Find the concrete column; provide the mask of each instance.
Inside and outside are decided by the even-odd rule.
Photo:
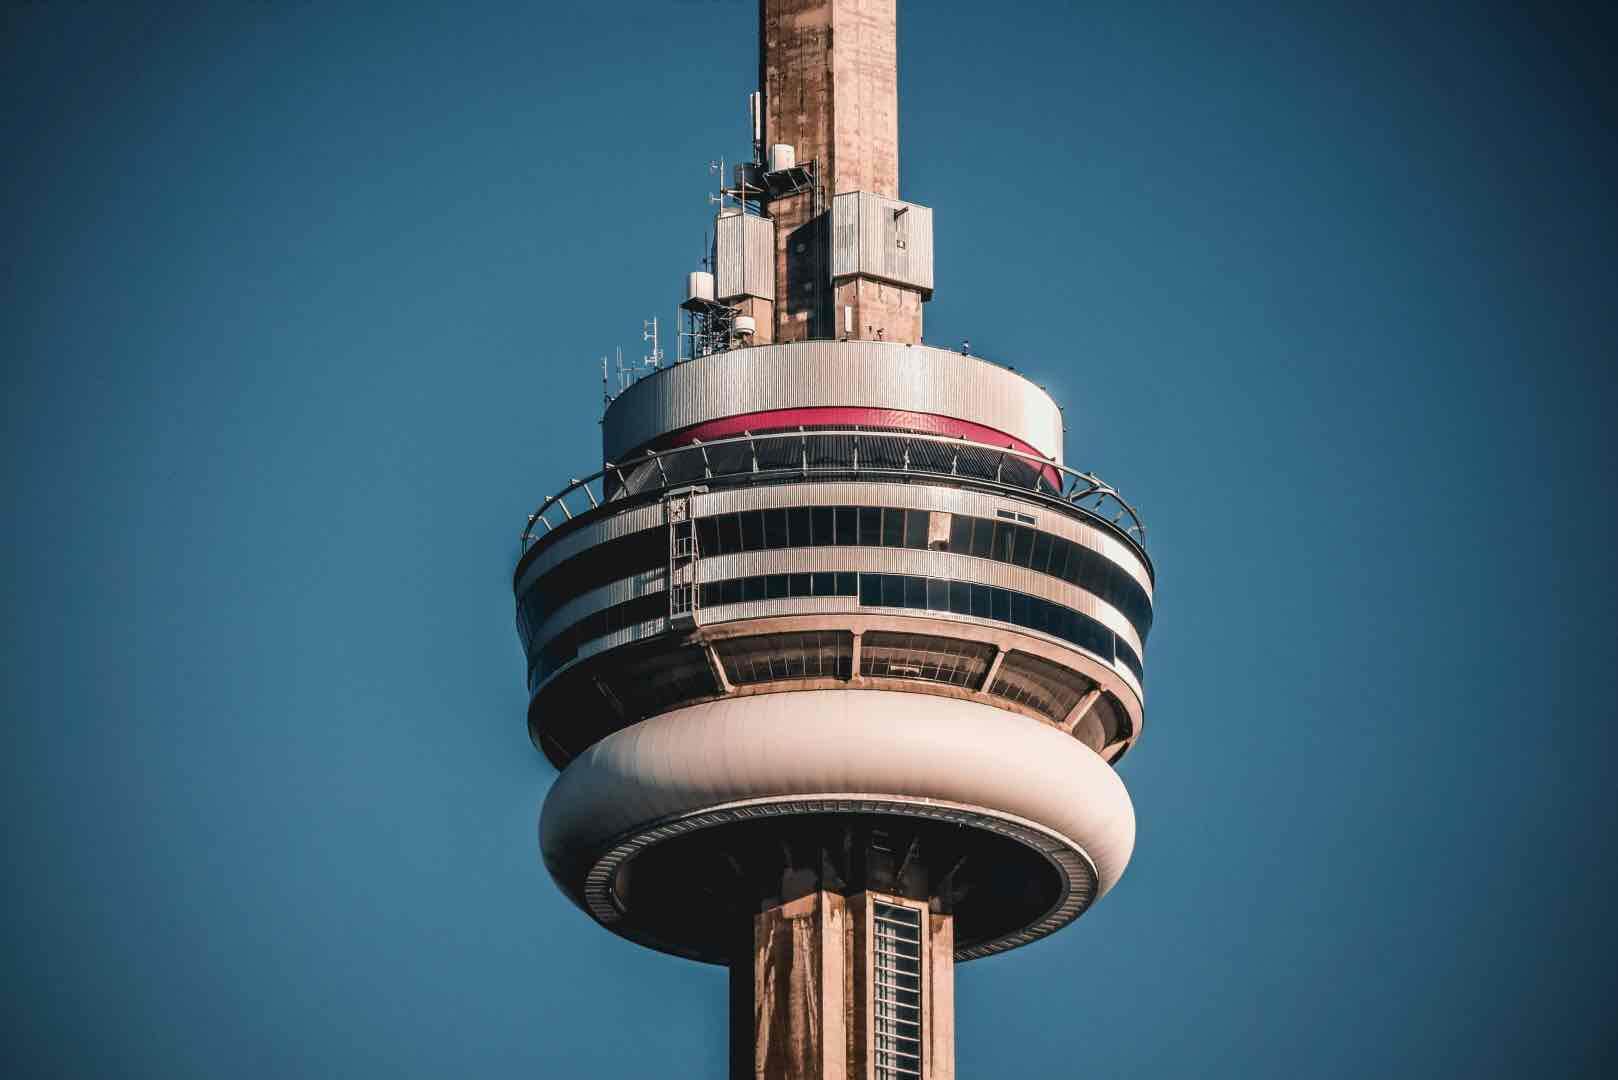
[[[898,198],[898,105],[896,0],[761,0],[760,79],[765,111],[764,142],[793,144],[798,162],[819,161],[828,194],[861,190]]]
[[[766,911],[754,919],[754,1077],[758,1080],[848,1080],[846,1045],[847,972],[846,957],[849,934],[846,899],[822,890]]]
[[[953,968],[953,915],[931,914],[927,920],[928,932],[926,941],[924,973],[925,1043],[923,1076],[928,1080],[955,1080],[955,1048]]]

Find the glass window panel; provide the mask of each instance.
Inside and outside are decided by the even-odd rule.
[[[743,593],[742,586],[742,579],[732,578],[721,583],[722,602],[726,604],[732,604],[741,602]]]
[[[745,601],[754,601],[766,599],[766,586],[764,577],[759,576],[742,579],[743,597]]]
[[[1044,618],[1043,603],[1038,597],[1026,596],[1026,626],[1031,629],[1043,630],[1046,624]]]
[[[1077,583],[1083,563],[1084,548],[1079,544],[1069,541],[1065,541],[1067,548],[1067,559],[1061,575],[1062,579],[1073,584]]]
[[[793,597],[812,596],[811,574],[792,574],[789,580],[789,595]]]
[[[860,604],[868,606],[880,606],[882,602],[882,575],[871,573],[859,574]]]
[[[717,517],[718,543],[718,553],[724,555],[734,554],[741,550],[740,528],[739,523],[735,514],[724,514]]]
[[[927,549],[929,512],[924,510],[907,510],[906,514],[905,547],[916,549]]]
[[[1021,626],[1029,626],[1030,619],[1028,601],[1028,596],[1019,592],[1010,592],[1010,621],[1014,624]]]
[[[883,605],[891,607],[904,607],[904,579],[898,575],[882,575],[882,591]]]
[[[778,599],[788,597],[788,576],[783,574],[767,575],[766,582],[766,598],[771,599]]]
[[[857,592],[857,579],[859,575],[853,572],[838,572],[836,576],[836,588],[838,596],[855,596]]]
[[[937,611],[947,611],[949,607],[949,584],[945,579],[929,578],[927,582],[927,609]]]
[[[1097,592],[1099,588],[1099,576],[1104,567],[1105,560],[1099,557],[1092,551],[1085,549],[1074,584],[1091,592]]]
[[[993,542],[995,527],[995,523],[992,519],[982,518],[974,518],[971,551],[971,555],[988,558],[993,556]]]
[[[1056,633],[1066,641],[1077,643],[1077,636],[1078,624],[1071,614],[1063,618],[1060,626]]]
[[[1050,534],[1042,532],[1036,532],[1034,536],[1032,556],[1029,565],[1031,569],[1044,573],[1048,566],[1051,554],[1052,538]]]
[[[1140,659],[1131,646],[1121,639],[1115,639],[1116,659],[1127,667],[1135,676],[1138,681],[1144,684],[1143,668]]]
[[[786,509],[768,509],[763,512],[765,545],[768,549],[781,549],[789,546],[789,539]]]
[[[1011,595],[1007,590],[998,588],[991,588],[992,608],[992,618],[998,621],[1011,622]]]
[[[812,575],[812,590],[814,596],[829,596],[836,595],[835,580],[834,574],[829,572],[817,572]]]
[[[718,532],[717,522],[712,517],[699,520],[697,524],[698,550],[700,555],[713,555],[719,553]]]
[[[971,594],[971,613],[974,617],[985,618],[992,618],[992,602],[991,598],[992,590],[988,585],[972,584],[970,588]]]
[[[1028,566],[1030,562],[1034,531],[1024,526],[1016,526],[1014,530],[1013,550],[1011,562],[1019,566]]]
[[[910,609],[925,610],[927,598],[926,593],[926,579],[918,576],[903,576],[904,606]]]
[[[974,519],[966,515],[954,514],[951,521],[950,535],[948,549],[953,552],[966,554],[970,553],[972,529]]]
[[[886,507],[883,511],[882,532],[882,545],[889,547],[899,547],[903,545],[905,522],[905,510]]]
[[[813,538],[812,543],[816,546],[831,546],[834,542],[834,510],[830,507],[816,507],[811,509]]]
[[[1039,603],[1041,614],[1041,623],[1039,628],[1049,633],[1057,633],[1060,629],[1063,614],[1066,609],[1050,601],[1042,600]]]
[[[788,545],[792,547],[805,547],[812,545],[811,519],[809,507],[795,507],[787,509]]]
[[[1070,542],[1062,538],[1053,537],[1051,554],[1047,570],[1054,577],[1061,578],[1065,577],[1065,569],[1070,546]]]
[[[742,551],[756,551],[763,550],[763,518],[762,511],[743,511],[738,514],[740,522],[742,545]]]
[[[851,507],[836,507],[836,544],[845,546],[857,544],[858,534],[857,508]]]
[[[952,613],[966,615],[970,614],[970,585],[964,582],[952,581],[949,585],[949,609]]]
[[[882,508],[863,507],[858,509],[858,534],[859,544],[863,546],[877,546],[881,543],[882,520]]]
[[[1126,583],[1128,576],[1125,571],[1110,560],[1102,559],[1106,567],[1099,594],[1103,597],[1122,609],[1125,605],[1124,597],[1128,587]]]
[[[1015,526],[1003,521],[996,521],[995,526],[994,547],[993,558],[1002,562],[1010,562],[1012,550]]]

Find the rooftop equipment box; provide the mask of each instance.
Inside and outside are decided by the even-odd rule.
[[[932,209],[867,192],[851,192],[834,196],[832,208],[832,277],[864,276],[918,289],[930,295],[933,288],[933,252]]]
[[[732,210],[720,215],[716,222],[715,260],[717,298],[723,301],[752,297],[773,301],[775,297],[775,245],[773,220]]]

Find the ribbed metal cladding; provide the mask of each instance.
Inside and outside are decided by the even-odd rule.
[[[815,341],[726,350],[667,368],[638,381],[611,403],[604,420],[603,452],[610,462],[671,432],[716,419],[769,410],[826,407],[857,407],[924,413],[968,421],[1008,434],[1060,462],[1062,453],[1062,416],[1051,396],[1023,376],[987,361],[931,346],[871,341],[845,342]]]
[[[732,300],[747,296],[775,300],[775,242],[773,221],[751,214],[728,212],[717,219],[715,252],[716,294],[721,300]]]
[[[832,278],[858,275],[872,277],[932,292],[933,286],[933,244],[932,209],[867,192],[847,192],[834,197],[832,213]]]

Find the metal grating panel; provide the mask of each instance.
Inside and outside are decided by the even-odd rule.
[[[862,676],[912,679],[941,682],[968,688],[980,686],[996,650],[988,644],[936,636],[872,631],[862,635],[860,672]]]
[[[873,902],[873,1004],[875,1073],[879,1080],[897,1080],[922,1076],[922,952],[921,911],[915,909],[878,901]]]

